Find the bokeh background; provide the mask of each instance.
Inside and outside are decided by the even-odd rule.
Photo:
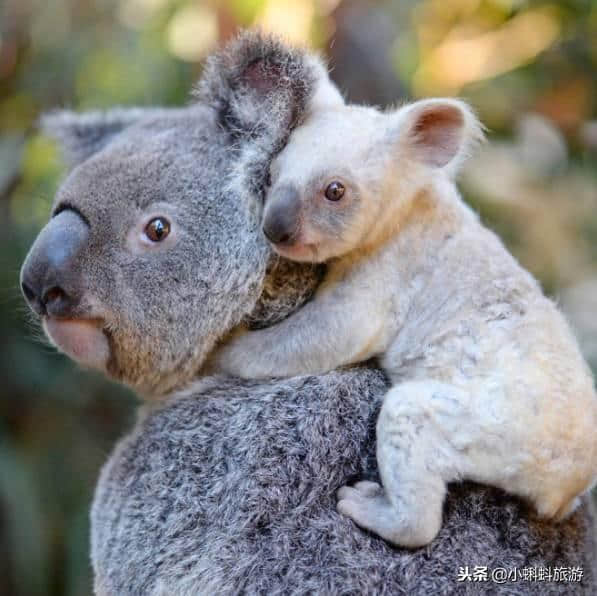
[[[461,185],[466,197],[567,312],[591,364],[597,366],[597,2],[589,0],[539,1],[509,0],[277,0],[1,0],[0,11],[0,593],[19,595],[83,595],[91,593],[88,510],[99,468],[115,442],[132,423],[136,399],[125,390],[77,367],[43,343],[38,327],[28,317],[18,289],[18,271],[30,243],[48,216],[50,203],[63,170],[55,146],[35,130],[38,114],[58,106],[81,110],[119,105],[183,104],[207,54],[239,28],[257,24],[297,42],[312,45],[330,58],[332,75],[350,100],[383,105],[429,95],[459,95],[471,101],[488,127],[490,141],[467,166]]]

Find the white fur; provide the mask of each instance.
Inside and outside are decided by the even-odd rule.
[[[452,178],[482,131],[470,108],[456,100],[430,100],[383,114],[367,107],[339,106],[317,110],[294,132],[288,145],[272,165],[272,202],[280,185],[293,185],[301,191],[300,232],[291,246],[275,246],[279,253],[297,260],[328,261],[328,274],[313,300],[292,316],[274,327],[237,336],[216,355],[218,368],[248,378],[322,372],[377,356],[394,385],[386,397],[377,424],[378,461],[383,488],[368,482],[340,489],[337,509],[393,543],[413,547],[429,543],[439,531],[446,483],[463,478],[494,485],[531,501],[541,516],[560,519],[569,513],[597,476],[597,401],[592,378],[566,322],[529,273],[522,269],[492,232],[483,227],[476,216],[461,200]],[[340,178],[348,189],[342,201],[330,204],[323,195],[327,183]],[[461,111],[461,126],[455,126],[459,119],[443,118],[452,109]],[[433,147],[429,140],[439,139],[442,147]],[[446,125],[446,131],[427,128]]]
[[[306,111],[307,117],[311,113],[344,104],[343,98],[337,87],[330,81],[325,63],[318,57],[310,55],[305,58],[307,63],[311,68],[315,76],[316,81],[316,85],[313,93],[309,100]]]

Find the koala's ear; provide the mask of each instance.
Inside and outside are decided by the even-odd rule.
[[[71,168],[84,161],[107,145],[116,135],[142,117],[155,110],[139,108],[116,108],[105,112],[97,111],[82,113],[77,113],[65,110],[55,111],[42,115],[39,125],[42,131],[57,142],[67,164]]]
[[[291,48],[275,38],[255,31],[245,31],[221,50],[207,60],[203,75],[194,93],[195,97],[211,106],[217,112],[219,121],[227,130],[236,135],[258,135],[261,129],[292,128],[311,107],[343,103],[343,98],[335,86],[330,80],[326,69],[319,59],[301,50]]]
[[[400,121],[401,142],[410,156],[419,162],[434,168],[443,168],[452,176],[456,174],[460,166],[477,144],[483,140],[483,128],[472,110],[465,102],[454,99],[430,99],[416,102],[399,110],[397,115]]]

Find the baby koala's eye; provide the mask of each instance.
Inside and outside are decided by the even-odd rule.
[[[325,191],[325,197],[330,201],[339,201],[343,196],[345,192],[345,187],[341,182],[337,181],[332,181],[327,187]]]
[[[168,220],[162,217],[156,217],[149,222],[145,228],[145,235],[153,242],[159,242],[165,239],[169,235],[170,231],[170,224]]]

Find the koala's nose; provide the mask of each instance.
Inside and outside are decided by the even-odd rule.
[[[270,242],[277,244],[288,244],[294,240],[299,230],[301,206],[300,195],[297,189],[293,186],[284,186],[270,193],[265,210],[262,227],[264,233]]]
[[[87,241],[89,230],[87,223],[74,211],[64,210],[56,216],[43,228],[31,249],[21,270],[21,288],[28,305],[39,315],[48,315],[67,319],[79,303],[81,292],[75,265],[82,249]]]
[[[45,314],[59,318],[68,318],[79,301],[79,298],[73,293],[67,293],[61,286],[55,285],[37,291],[32,285],[22,281],[21,288],[23,293],[29,305],[35,313],[41,316]]]

